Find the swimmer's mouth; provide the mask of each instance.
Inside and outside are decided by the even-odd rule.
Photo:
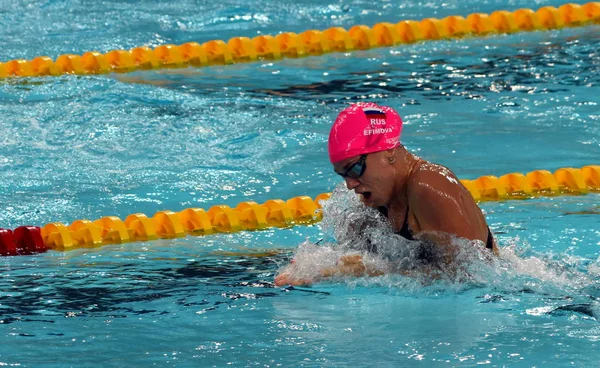
[[[371,192],[362,192],[364,193],[360,193],[362,197],[366,200],[368,200],[371,196]]]

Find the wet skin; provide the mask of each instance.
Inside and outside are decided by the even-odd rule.
[[[347,188],[359,194],[364,204],[372,208],[387,207],[388,217],[395,231],[400,231],[407,217],[408,226],[415,239],[430,242],[446,250],[447,262],[451,262],[455,249],[451,239],[455,237],[481,241],[485,245],[488,235],[488,227],[483,214],[469,192],[450,170],[440,165],[428,162],[411,154],[402,146],[393,149],[369,154],[366,159],[366,171],[358,178],[344,177]],[[360,159],[360,155],[332,164],[336,173],[343,173]],[[284,272],[276,278],[276,284],[291,283],[307,284],[311,280],[294,280],[289,273]],[[348,270],[351,262],[357,271],[364,267],[360,259],[352,259],[342,263],[343,268],[340,272]],[[496,243],[493,252],[497,252]]]
[[[362,176],[356,179],[345,177],[346,187],[360,195],[365,205],[375,208],[386,207],[388,211],[388,216],[395,230],[399,232],[408,214],[408,225],[414,237],[431,241],[441,246],[449,245],[451,235],[472,240],[481,240],[485,245],[488,230],[484,216],[469,192],[451,171],[443,166],[428,162],[415,156],[401,146],[394,149],[368,154],[366,161],[367,168]],[[357,156],[334,164],[334,170],[339,173],[357,161]]]

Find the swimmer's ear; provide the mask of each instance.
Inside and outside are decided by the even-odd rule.
[[[387,156],[388,158],[393,157],[394,157],[399,153],[401,149],[404,149],[404,146],[401,144],[397,145],[399,146],[389,149],[386,150]]]
[[[392,164],[395,162],[396,158],[396,148],[394,148],[386,150],[386,157],[390,164]]]

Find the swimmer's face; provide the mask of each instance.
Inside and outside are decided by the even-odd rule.
[[[366,205],[374,208],[387,205],[390,201],[392,197],[395,184],[394,170],[392,166],[389,162],[389,151],[382,151],[365,155],[352,157],[333,164],[334,171],[343,177],[349,190],[353,190],[360,195],[362,202]],[[362,172],[362,175],[356,176]]]

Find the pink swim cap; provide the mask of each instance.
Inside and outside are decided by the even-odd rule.
[[[330,159],[332,163],[338,162],[348,158],[364,154],[395,148],[401,144],[399,140],[402,128],[402,120],[396,111],[389,107],[379,106],[374,103],[358,103],[346,108],[339,114],[330,131],[328,147]]]

